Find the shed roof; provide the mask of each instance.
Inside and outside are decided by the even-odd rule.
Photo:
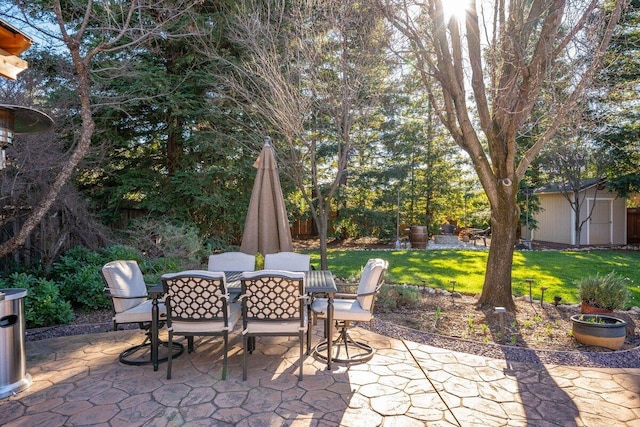
[[[17,57],[32,45],[32,39],[19,30],[4,21],[0,20],[0,75],[12,79],[16,79],[18,74],[28,68],[27,62]]]
[[[552,183],[535,189],[534,192],[536,194],[543,194],[560,193],[570,188],[569,184],[565,182],[566,183]],[[580,181],[580,185],[579,190],[583,191],[603,183],[607,180],[604,178],[588,178]]]

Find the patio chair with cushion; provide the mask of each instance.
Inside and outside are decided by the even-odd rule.
[[[375,298],[383,282],[383,276],[388,267],[388,262],[381,259],[370,259],[364,267],[356,293],[336,293],[334,301],[333,319],[340,331],[339,337],[332,343],[335,351],[332,361],[348,363],[359,363],[367,361],[373,356],[374,349],[367,344],[353,340],[349,334],[349,329],[354,322],[369,322],[371,328],[373,324],[373,311]],[[326,298],[317,298],[311,304],[311,312],[319,318],[325,319],[325,337],[331,325],[326,325],[326,318],[328,302]],[[327,342],[325,341],[315,347],[314,356],[326,360],[326,350]],[[344,349],[345,357],[341,357],[340,352]]]
[[[243,379],[247,379],[247,353],[254,351],[249,346],[250,339],[259,336],[297,336],[299,340],[299,380],[303,380],[303,372],[304,336],[307,329],[307,298],[305,294],[305,275],[301,272],[270,270],[262,270],[254,272],[244,272],[241,281],[241,293],[240,298],[242,305],[243,327]]]
[[[165,293],[165,304],[167,308],[167,326],[169,334],[168,343],[172,346],[174,335],[186,336],[188,344],[188,353],[192,353],[194,349],[194,336],[221,336],[223,340],[223,359],[222,380],[226,380],[228,351],[228,337],[240,317],[241,310],[239,303],[230,303],[224,272],[214,272],[202,270],[191,270],[177,273],[162,275],[162,282]],[[167,379],[171,379],[172,364],[170,359],[167,366]]]
[[[301,272],[302,271],[308,271],[311,269],[310,260],[310,256],[306,254],[300,254],[292,252],[277,252],[279,253],[266,254],[264,260],[264,269],[271,270],[280,270]]]
[[[150,351],[151,341],[150,331],[152,318],[152,300],[148,298],[147,285],[138,264],[135,260],[116,260],[105,264],[100,271],[106,285],[105,292],[111,298],[113,313],[113,327],[114,331],[118,329],[118,325],[137,323],[140,328],[146,331],[146,337],[143,342],[122,352],[119,356],[120,362],[131,365],[142,365],[152,363]],[[178,357],[184,350],[182,344],[175,344],[170,347],[173,358]],[[159,302],[160,321],[164,321],[166,317],[166,310],[163,302]],[[169,357],[159,358],[159,361],[166,361]],[[147,359],[145,353],[150,353]]]
[[[208,265],[208,271],[255,271],[255,256],[239,252],[223,252],[225,253],[214,254],[209,256]]]

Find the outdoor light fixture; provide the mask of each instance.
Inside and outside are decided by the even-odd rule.
[[[5,150],[8,145],[12,144],[14,135],[43,133],[51,129],[54,123],[50,117],[39,111],[31,108],[12,105],[0,104],[0,170],[6,168],[6,155]],[[15,80],[20,72],[24,71],[28,66],[27,62],[17,57],[32,45],[31,38],[6,22],[0,19],[0,76]]]
[[[36,134],[45,132],[49,130],[53,127],[53,120],[47,115],[37,110],[31,108],[12,105],[0,104],[0,169],[6,168],[6,158],[5,149],[8,145],[12,144],[14,135],[31,134]]]

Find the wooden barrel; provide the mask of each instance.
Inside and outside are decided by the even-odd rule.
[[[410,226],[410,239],[411,247],[417,249],[426,249],[428,238],[427,226]]]

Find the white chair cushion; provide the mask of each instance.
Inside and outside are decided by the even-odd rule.
[[[362,308],[357,299],[334,299],[334,320],[341,320],[367,322],[374,318],[371,312]],[[327,308],[328,303],[326,298],[319,298],[314,300],[311,306],[311,310],[320,318],[326,318]]]
[[[113,319],[117,323],[127,323],[150,322],[152,321],[152,300],[145,300],[144,302],[123,312],[116,313]],[[160,317],[160,319],[166,318],[166,308],[163,302],[158,301],[158,306]]]
[[[172,321],[172,329],[176,334],[185,333],[193,333],[222,332],[224,328],[223,321],[188,322],[178,321]],[[233,303],[228,305],[228,331],[231,332],[241,317],[241,307],[239,303]]]
[[[102,269],[102,272],[108,287],[110,293],[115,297],[127,297],[140,296],[143,298],[135,299],[126,299],[114,298],[113,301],[116,313],[124,312],[144,302],[147,298],[147,288],[141,271],[136,261],[130,260],[119,260],[107,263]]]
[[[371,293],[375,291],[377,286],[386,266],[386,261],[379,259],[370,259],[364,267],[357,291],[358,295]],[[363,296],[358,296],[357,298],[361,306],[367,310],[371,309],[374,299],[374,295],[367,295]]]
[[[171,273],[163,274],[161,277],[162,280],[170,280],[176,277],[181,276],[197,276],[212,279],[219,279],[225,277],[225,273],[222,271],[200,270],[185,270],[175,273]]]
[[[290,252],[278,252],[280,253],[266,254],[264,260],[264,269],[271,270],[302,271],[310,271],[310,256],[306,254],[301,254]]]
[[[255,256],[239,252],[226,252],[224,253],[209,255],[208,266],[208,270],[213,271],[255,271]]]
[[[247,326],[243,333],[257,334],[278,333],[296,333],[300,331],[301,325],[299,319],[294,321],[264,322],[247,322]],[[307,321],[305,318],[304,322],[303,331],[305,331],[307,327]]]
[[[286,270],[265,270],[267,269],[250,272],[245,272],[242,274],[242,278],[247,279],[252,279],[257,277],[273,275],[274,276],[280,276],[292,279],[300,280],[304,280],[305,276],[303,272],[298,271]]]

